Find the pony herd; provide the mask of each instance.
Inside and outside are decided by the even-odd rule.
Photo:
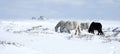
[[[70,30],[75,30],[75,33],[73,34],[77,35],[77,32],[79,36],[81,33],[81,31],[86,30],[88,30],[88,32],[94,34],[95,29],[97,32],[98,30],[98,34],[96,35],[104,35],[103,31],[102,30],[102,24],[98,22],[92,22],[91,24],[87,23],[89,22],[81,23],[77,21],[61,21],[63,20],[59,21],[55,27],[55,32],[59,32],[57,31],[60,30],[60,33],[66,32],[67,33],[71,33]]]

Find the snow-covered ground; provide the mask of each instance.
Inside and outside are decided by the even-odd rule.
[[[105,36],[100,36],[87,33],[87,30],[83,31],[83,34],[86,34],[84,35],[80,35],[84,37],[80,38],[79,37],[79,36],[71,34],[55,32],[54,29],[55,26],[59,20],[48,20],[40,21],[34,20],[30,20],[28,21],[0,21],[0,54],[120,54],[120,33],[119,35],[120,27],[120,22],[118,21],[99,21],[101,22],[103,26],[103,30],[105,34]],[[71,35],[73,35],[72,39],[71,36]],[[90,22],[92,21],[88,21],[86,22]],[[82,21],[85,22],[87,21]]]

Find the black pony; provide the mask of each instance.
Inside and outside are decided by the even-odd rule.
[[[98,22],[92,22],[88,30],[89,33],[93,33],[94,35],[94,30],[97,30],[98,32],[97,36],[98,35],[104,35],[103,31],[102,30],[102,24]]]

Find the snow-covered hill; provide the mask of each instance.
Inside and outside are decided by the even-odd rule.
[[[87,33],[87,31],[83,31],[83,36],[81,39],[79,36],[71,34],[55,32],[54,29],[55,26],[59,20],[48,20],[40,21],[32,20],[30,21],[0,21],[0,54],[120,54],[120,36],[119,32],[120,22],[118,21],[100,21],[103,25],[103,30],[105,34],[105,36],[99,36]],[[71,35],[73,35],[73,36],[71,39]],[[85,21],[84,21],[82,22],[87,22]]]

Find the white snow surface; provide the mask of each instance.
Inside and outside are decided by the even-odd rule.
[[[105,36],[99,36],[95,34],[94,35],[92,34],[89,35],[86,30],[82,32],[82,35],[80,35],[84,37],[80,38],[80,36],[75,35],[71,34],[55,32],[54,29],[55,26],[59,20],[46,20],[42,21],[30,20],[28,21],[0,21],[0,54],[120,54],[120,36],[119,32],[118,35],[114,36],[112,35],[117,32],[112,32],[113,29],[117,27],[120,27],[120,22],[118,21],[99,21],[101,22],[103,26],[103,30],[105,34]],[[72,35],[73,37],[70,36]],[[85,20],[84,22],[86,22]],[[91,22],[90,20],[89,22]],[[72,32],[74,32],[73,30]]]

